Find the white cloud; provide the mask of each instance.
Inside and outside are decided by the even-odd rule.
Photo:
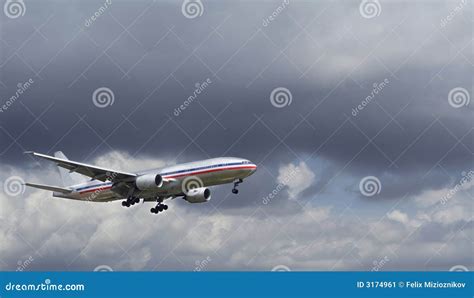
[[[300,162],[298,166],[292,163],[280,167],[279,174],[277,178],[277,182],[289,187],[288,188],[288,192],[290,196],[290,199],[296,199],[299,194],[313,184],[315,180],[315,175],[305,162]]]
[[[14,269],[18,260],[32,254],[35,260],[29,270],[92,270],[99,265],[107,265],[116,270],[193,270],[197,261],[209,257],[213,259],[205,270],[269,270],[276,265],[283,264],[295,270],[370,270],[374,261],[389,255],[390,261],[382,270],[399,269],[448,269],[444,265],[453,261],[472,268],[471,250],[472,244],[465,234],[472,234],[472,225],[467,225],[462,233],[455,233],[447,242],[444,231],[439,231],[439,223],[448,230],[458,227],[451,219],[469,220],[468,209],[460,208],[468,197],[464,196],[454,198],[445,209],[438,209],[434,213],[414,204],[410,212],[399,209],[389,212],[385,221],[365,216],[356,209],[346,212],[326,206],[306,207],[298,213],[284,213],[272,214],[265,205],[242,208],[231,214],[224,209],[215,211],[207,205],[195,206],[172,201],[167,212],[156,216],[149,213],[149,203],[123,209],[118,202],[105,203],[80,202],[51,198],[49,192],[28,190],[23,196],[12,198],[0,193],[0,205],[3,209],[0,228],[0,269]],[[281,168],[281,173],[298,169],[297,183],[288,184],[290,192],[300,193],[312,183],[314,175],[303,162],[297,166],[291,164]],[[16,170],[17,175],[40,177],[44,172],[42,168],[27,173]],[[126,162],[131,166],[144,162],[130,159]],[[435,258],[431,258],[436,251],[441,251]],[[453,260],[452,255],[458,256],[459,260]],[[156,164],[161,161],[147,161]],[[429,234],[435,228],[437,233]]]
[[[393,210],[392,212],[388,213],[387,214],[387,218],[391,220],[396,221],[401,223],[406,224],[409,222],[408,215],[398,210]]]

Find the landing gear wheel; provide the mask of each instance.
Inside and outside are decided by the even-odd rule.
[[[139,203],[140,202],[140,198],[136,197],[134,201],[134,203]]]
[[[232,189],[232,193],[234,194],[238,194],[238,189]]]
[[[129,207],[127,201],[122,201],[122,206],[125,207]]]
[[[167,205],[163,205],[163,210],[167,210],[168,208],[168,206]]]
[[[150,211],[151,213],[155,213],[155,208],[151,208]]]

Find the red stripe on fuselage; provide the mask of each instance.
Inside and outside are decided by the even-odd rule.
[[[193,176],[199,174],[209,173],[214,172],[228,170],[250,169],[256,169],[256,166],[241,166],[239,167],[230,167],[224,168],[214,169],[199,171],[191,173],[187,173],[175,175],[168,175],[162,177],[164,178],[177,178],[187,176]]]
[[[176,175],[168,175],[162,177],[164,178],[177,178],[187,176],[193,176],[198,174],[202,174],[220,171],[229,170],[251,169],[256,169],[256,166],[241,166],[237,167],[231,167],[215,169],[199,171],[197,172],[180,174]],[[105,187],[101,187],[95,188],[81,192],[79,193],[82,194],[96,191],[97,190],[101,191],[110,189],[113,187],[111,186],[107,186]]]

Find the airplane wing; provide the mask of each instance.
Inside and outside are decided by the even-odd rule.
[[[71,193],[72,191],[72,190],[65,188],[54,186],[39,184],[29,183],[25,183],[26,186],[32,187],[40,189],[47,190],[55,192],[67,193]]]
[[[76,172],[94,179],[102,181],[110,180],[114,182],[120,181],[125,182],[133,180],[137,176],[136,174],[119,171],[114,170],[95,166],[64,159],[59,158],[38,153],[29,151],[24,153],[30,154],[48,160],[55,162],[58,166],[67,169],[71,172]]]

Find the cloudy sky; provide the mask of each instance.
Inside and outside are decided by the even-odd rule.
[[[471,1],[183,1],[60,1],[3,0],[0,27],[0,270],[93,270],[102,264],[116,270],[271,270],[276,267],[297,270],[442,270],[474,267],[473,250],[474,143],[473,120],[473,9]],[[52,198],[50,192],[26,189],[17,183],[24,181],[59,184],[58,172],[53,165],[22,154],[26,149],[48,154],[61,149],[73,160],[130,171],[220,156],[236,156],[250,159],[258,165],[258,171],[241,185],[239,196],[231,195],[231,185],[214,187],[211,202],[191,205],[180,199],[171,201],[169,210],[157,216],[149,213],[150,204],[124,209],[119,202],[103,203],[79,202]]]

